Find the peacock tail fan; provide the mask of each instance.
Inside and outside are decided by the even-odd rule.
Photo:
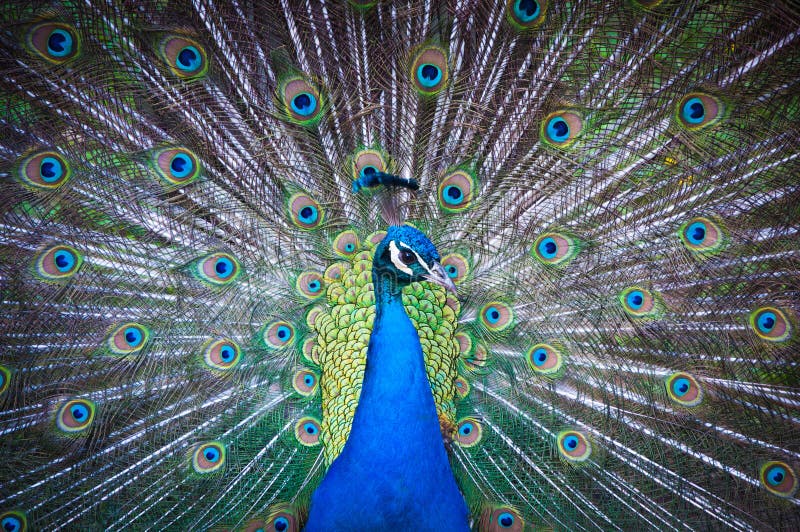
[[[312,494],[347,439],[359,397],[375,310],[371,271],[374,250],[390,225],[407,223],[429,236],[458,295],[430,282],[411,283],[402,301],[419,334],[444,443],[474,529],[800,529],[800,364],[797,329],[800,312],[800,12],[792,2],[676,0],[449,2],[348,1],[260,3],[171,0],[156,2],[10,2],[0,7],[0,412],[0,529],[11,532],[33,529],[301,530]]]

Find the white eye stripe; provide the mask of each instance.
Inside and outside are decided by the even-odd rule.
[[[396,245],[395,241],[391,241],[389,245],[391,254],[392,263],[401,271],[410,275],[414,272],[404,263],[400,259],[400,250],[397,245],[398,244],[406,250],[411,251],[415,256],[418,262],[429,274],[433,273],[429,265],[408,245],[400,241]]]
[[[413,275],[413,272],[410,267],[409,267],[400,260],[400,250],[394,241],[390,241],[389,245],[391,256],[391,260],[395,267],[399,270],[409,275]],[[402,245],[406,248],[411,249],[407,247],[409,246]],[[420,258],[417,256],[418,260]]]

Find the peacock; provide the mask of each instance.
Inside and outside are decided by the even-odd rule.
[[[223,1],[207,0],[35,0],[0,6],[0,338],[0,528],[4,530],[201,530],[218,531],[373,530],[800,530],[800,322],[800,7],[788,1],[634,0],[335,0]]]

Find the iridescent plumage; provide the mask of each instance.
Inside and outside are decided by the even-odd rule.
[[[458,488],[440,490],[396,523],[421,528],[439,526],[437,507],[459,510],[462,497],[474,529],[800,529],[800,371],[797,336],[800,291],[800,186],[800,13],[791,2],[678,0],[393,2],[383,1],[251,3],[173,0],[160,2],[15,2],[0,7],[0,174],[3,178],[0,241],[0,528],[300,530],[313,512],[312,495],[345,448],[359,404],[373,414],[373,428],[390,417],[393,404],[359,400],[377,308],[372,272],[388,226],[409,224],[430,240],[457,295],[425,280],[410,281],[390,313],[405,325],[378,329],[407,348],[413,336],[402,315],[407,315],[418,336],[425,375],[415,373],[415,401],[428,403],[425,438],[399,429],[397,440],[359,436],[351,440],[375,476],[332,473],[320,498],[344,509],[348,492],[384,495],[397,487],[391,480],[447,463]],[[353,513],[354,530],[375,517]],[[424,459],[390,460],[411,449]],[[418,497],[430,492],[423,473]]]

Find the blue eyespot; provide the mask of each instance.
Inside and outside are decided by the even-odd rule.
[[[502,528],[509,528],[513,525],[515,520],[513,515],[508,512],[503,512],[498,516],[497,521],[498,525]]]
[[[455,265],[450,264],[452,265],[447,265],[444,269],[449,278],[457,278],[458,276],[458,270]]]
[[[225,362],[230,362],[235,356],[235,350],[231,346],[225,345],[220,350],[220,355],[221,359]]]
[[[172,176],[178,179],[184,178],[194,172],[194,164],[191,158],[187,155],[183,153],[177,153],[170,162],[170,172]]]
[[[214,265],[214,269],[217,275],[222,279],[229,277],[234,271],[234,266],[232,261],[226,257],[219,257]]]
[[[306,117],[314,113],[317,107],[317,101],[314,95],[308,92],[301,92],[293,97],[290,102],[291,109],[298,115],[302,117]]]
[[[776,465],[769,469],[766,475],[767,482],[773,486],[779,486],[783,482],[787,475],[787,471],[781,466]]]
[[[539,253],[543,258],[547,259],[551,259],[557,256],[558,248],[554,238],[550,237],[542,239],[538,246]]]
[[[90,413],[88,408],[82,404],[74,404],[70,409],[70,413],[73,418],[78,422],[82,422],[84,420],[88,418]]]
[[[690,124],[697,124],[702,123],[705,117],[705,108],[701,99],[697,97],[692,97],[685,102],[681,111],[684,121]]]
[[[516,0],[514,4],[514,13],[522,23],[528,23],[536,19],[541,13],[541,8],[538,2],[534,0]]]
[[[187,72],[191,72],[199,69],[202,65],[203,59],[201,54],[198,49],[194,46],[189,45],[184,47],[178,52],[176,60],[176,65],[179,69]]]
[[[303,428],[306,433],[310,435],[315,435],[318,431],[318,430],[317,426],[313,423],[304,423]]]
[[[707,228],[703,222],[694,222],[688,227],[686,231],[686,235],[691,244],[697,245],[702,244],[706,237]]]
[[[459,434],[462,436],[467,436],[471,434],[473,432],[474,428],[472,424],[473,423],[468,423],[463,423],[459,429]]]
[[[579,444],[579,441],[577,437],[571,435],[564,438],[564,445],[567,450],[573,450],[577,448]]]
[[[14,516],[8,516],[3,518],[0,522],[0,526],[4,532],[19,532],[22,528],[22,523],[20,519]]]
[[[345,251],[349,253],[352,253],[355,249],[355,245],[352,243],[347,243],[344,247]]]
[[[273,525],[277,532],[282,532],[286,531],[289,527],[289,521],[284,517],[279,517],[274,520]]]
[[[675,395],[679,397],[683,397],[691,388],[691,384],[688,379],[684,378],[678,378],[673,381],[672,388]]]
[[[69,32],[62,29],[54,29],[50,34],[47,40],[47,49],[48,53],[55,57],[61,58],[72,54],[74,45],[73,39]]]
[[[759,331],[766,334],[770,332],[775,326],[777,322],[777,318],[774,312],[768,311],[761,313],[758,318],[757,323]]]
[[[442,70],[436,65],[428,63],[421,63],[417,69],[417,77],[420,84],[426,88],[431,88],[436,86],[442,79]]]
[[[464,198],[464,195],[459,187],[454,185],[449,185],[443,188],[442,197],[445,203],[451,205],[458,205],[462,203]]]
[[[284,340],[288,339],[291,335],[291,330],[286,326],[279,326],[276,331],[276,335],[280,340]]]
[[[220,453],[219,450],[212,446],[208,446],[203,452],[204,458],[208,461],[213,463],[218,461],[220,457]]]
[[[644,295],[641,291],[637,290],[632,290],[626,297],[626,302],[632,309],[637,310],[641,308],[644,302]]]
[[[74,266],[76,262],[77,258],[73,253],[68,250],[64,249],[59,249],[54,255],[54,262],[57,269],[61,272],[67,272],[71,270]]]
[[[485,314],[487,320],[490,324],[494,324],[498,323],[501,317],[500,311],[494,306],[491,306],[486,309]]]
[[[566,142],[570,137],[570,127],[566,120],[565,120],[559,116],[555,116],[547,122],[546,131],[548,136],[552,141],[561,143],[562,142]]]
[[[46,183],[52,183],[58,181],[64,173],[64,168],[61,161],[53,157],[45,157],[41,160],[40,167],[40,175],[42,180]]]
[[[544,365],[548,358],[548,354],[546,348],[539,348],[534,351],[532,358],[533,362],[536,366],[540,366]]]
[[[303,207],[298,214],[300,222],[306,224],[312,224],[316,222],[319,216],[317,208],[311,205],[306,205],[308,206]]]
[[[319,281],[314,280],[308,283],[308,290],[315,293],[319,291],[321,287],[321,285]]]
[[[143,337],[142,332],[138,328],[132,327],[127,327],[124,332],[124,336],[125,340],[130,347],[137,347],[142,341]]]
[[[315,380],[313,376],[314,375],[308,374],[304,377],[304,381],[306,385],[310,387],[314,385]]]

